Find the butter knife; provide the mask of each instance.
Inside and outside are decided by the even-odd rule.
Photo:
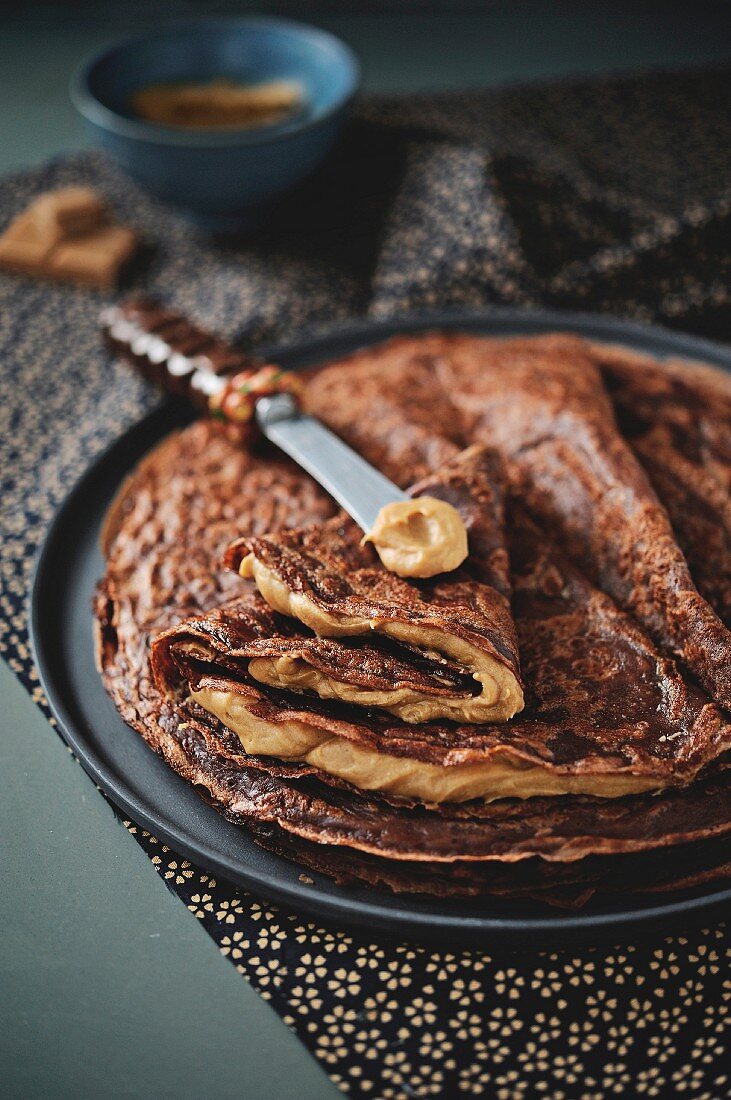
[[[105,339],[110,347],[165,392],[186,397],[206,413],[215,415],[233,379],[242,372],[259,372],[271,366],[244,354],[151,299],[139,299],[106,309],[100,317]],[[292,392],[248,394],[247,400],[252,401],[254,418],[262,434],[291,458],[323,487],[366,533],[370,532],[384,506],[410,498],[314,417],[302,412]]]

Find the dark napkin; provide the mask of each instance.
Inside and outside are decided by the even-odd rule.
[[[0,181],[0,228],[41,190],[85,181],[105,192],[122,219],[144,231],[149,248],[132,273],[131,287],[157,292],[197,321],[251,345],[326,327],[355,314],[383,317],[415,309],[496,303],[608,311],[718,337],[728,337],[731,182],[731,74],[721,70],[554,84],[492,92],[363,101],[331,162],[281,209],[269,227],[250,240],[213,241],[138,190],[96,154],[66,158]],[[730,945],[725,925],[659,940],[648,945],[597,949],[500,957],[491,951],[435,950],[321,928],[210,877],[132,824],[127,824],[160,872],[236,966],[276,1008],[340,1086],[352,1095],[382,1097],[485,1095],[505,1097],[652,1096],[727,1096],[724,981]],[[98,338],[99,294],[2,276],[0,280],[0,475],[3,499],[0,565],[0,651],[40,705],[46,707],[28,649],[25,603],[33,556],[56,506],[94,456],[156,400],[140,381],[105,357]]]

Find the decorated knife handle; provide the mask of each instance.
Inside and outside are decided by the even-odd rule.
[[[281,392],[299,394],[301,383],[295,375],[236,350],[224,341],[200,329],[181,315],[169,310],[154,299],[133,300],[105,309],[100,318],[106,343],[117,354],[133,365],[140,374],[165,392],[188,399],[206,414],[212,416],[227,436],[237,442],[247,441],[256,431],[254,412],[257,398]]]

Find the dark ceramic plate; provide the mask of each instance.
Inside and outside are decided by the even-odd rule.
[[[300,868],[257,847],[244,829],[227,822],[148,748],[139,735],[123,723],[104,690],[94,664],[91,606],[93,589],[104,568],[97,542],[103,517],[124,475],[171,430],[191,419],[187,410],[168,402],[132,428],[99,457],[65,500],[49,531],[37,563],[31,606],[32,641],[43,685],[63,735],[87,771],[119,808],[196,864],[268,898],[329,921],[387,931],[402,937],[449,940],[450,945],[557,946],[635,937],[652,930],[662,932],[717,915],[731,902],[731,889],[711,888],[650,902],[629,897],[603,902],[583,912],[552,911],[535,903],[510,903],[489,898],[477,901],[414,900],[371,889],[342,889],[317,874],[311,886],[299,882]],[[299,368],[335,357],[400,332],[450,327],[493,335],[533,334],[562,328],[599,341],[618,342],[657,357],[672,356],[701,359],[731,370],[731,349],[698,339],[594,316],[495,309],[479,313],[438,313],[397,322],[361,324],[298,344],[270,350],[272,358],[289,368]]]

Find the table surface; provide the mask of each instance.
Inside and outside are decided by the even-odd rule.
[[[0,970],[0,1079],[7,1097],[124,1098],[252,1097],[274,1100],[291,1096],[295,1081],[298,1100],[339,1095],[297,1040],[240,976],[160,879],[145,856],[6,667],[0,662],[2,773],[0,828],[3,837]],[[578,3],[541,0],[495,1],[480,15],[337,15],[314,20],[347,38],[363,60],[366,90],[402,92],[496,84],[535,78],[653,66],[711,63],[729,58],[724,3]],[[0,173],[84,146],[84,132],[67,99],[68,76],[84,54],[112,38],[170,17],[176,5],[100,5],[91,18],[63,19],[53,7],[38,7],[30,16],[5,19],[0,46]]]

